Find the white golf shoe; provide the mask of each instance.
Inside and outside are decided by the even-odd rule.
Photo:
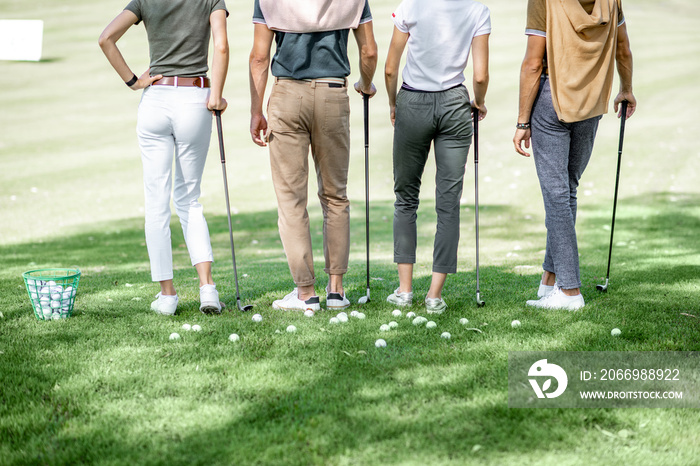
[[[175,314],[178,303],[178,296],[163,295],[160,291],[156,296],[156,300],[151,303],[151,309],[157,313],[157,314],[171,316]]]
[[[446,310],[447,306],[442,298],[430,298],[426,297],[425,299],[426,309],[427,313],[432,314],[442,314]]]
[[[225,307],[225,304],[219,300],[219,294],[214,284],[207,284],[200,287],[200,311],[205,314],[220,314]]]
[[[387,297],[387,301],[395,305],[400,306],[411,306],[413,299],[413,292],[408,292],[400,293],[398,287],[394,292]]]
[[[320,300],[318,296],[313,296],[306,300],[301,300],[298,296],[298,290],[296,287],[292,292],[285,296],[283,299],[274,301],[272,305],[273,308],[279,310],[291,310],[302,311],[311,310],[315,312],[320,311]]]
[[[329,293],[328,288],[326,288],[327,293],[326,300],[326,308],[336,310],[340,309],[340,310],[348,308],[351,304],[344,294],[342,296],[340,293],[330,292]]]
[[[527,305],[544,309],[564,309],[574,311],[584,307],[585,303],[582,295],[569,296],[565,294],[558,285],[554,285],[554,288],[551,293],[537,300],[528,300],[526,303]]]

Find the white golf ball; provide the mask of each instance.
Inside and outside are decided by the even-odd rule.
[[[388,325],[384,324],[380,326],[380,331],[385,332],[390,330],[390,327]]]
[[[360,312],[359,311],[356,317],[361,320],[366,318],[364,317],[366,317],[364,313]]]
[[[336,317],[340,318],[342,317],[346,317],[347,319],[348,315],[346,312],[341,312],[339,313],[338,313]]]
[[[379,348],[386,347],[387,345],[386,341],[383,339],[377,339],[375,342],[375,347]]]
[[[50,307],[53,309],[57,309],[61,308],[62,305],[60,301],[56,300],[52,300],[50,303]]]
[[[171,333],[169,337],[170,340],[175,340],[180,339],[180,335],[177,333]]]
[[[396,328],[400,325],[396,322],[394,321],[390,321],[392,322],[389,322],[388,326],[393,329],[394,328]]]
[[[351,311],[349,315],[351,316],[349,317],[357,317],[358,313],[358,311]]]
[[[347,322],[348,322],[348,318],[347,314],[343,313],[341,313],[336,316],[336,317],[339,321],[344,323]]]
[[[238,334],[232,333],[228,338],[231,342],[235,342],[239,340],[240,338]]]
[[[193,327],[189,324],[186,323],[182,325],[182,329],[186,331],[190,331],[192,328]]]
[[[459,321],[461,325],[467,325],[469,322],[469,320],[465,318],[461,318]]]
[[[614,328],[613,330],[612,328],[611,335],[614,336],[619,336],[621,334],[621,330],[618,328]]]
[[[39,289],[39,295],[44,296],[50,296],[51,292],[49,287],[45,286]]]
[[[63,294],[60,292],[52,292],[50,296],[52,300],[56,300],[60,301],[62,298]]]
[[[61,314],[59,313],[53,313],[51,317],[52,320],[60,320],[61,318]]]
[[[397,309],[396,309],[392,311],[392,315],[396,317],[398,317],[402,315],[402,314],[401,310]]]
[[[315,313],[311,309],[307,309],[304,313],[305,316],[308,317],[314,317]]]
[[[424,318],[420,316],[413,318],[412,324],[416,326],[422,325],[424,322]]]
[[[521,322],[518,320],[513,320],[511,323],[512,328],[517,328],[521,326]]]
[[[252,321],[255,322],[261,322],[263,320],[261,315],[259,314],[254,314],[252,317]]]
[[[408,312],[406,315],[407,318],[412,319],[417,315],[413,312]]]
[[[286,329],[287,332],[289,333],[293,333],[297,331],[297,328],[293,325],[289,325]]]
[[[436,327],[437,325],[434,321],[430,321],[426,323],[426,328],[431,329]]]
[[[451,337],[451,334],[448,332],[444,332],[441,334],[441,338],[448,339],[452,338]]]
[[[196,325],[192,325],[191,330],[197,332],[201,331],[202,329],[200,325],[194,324]]]
[[[43,307],[48,307],[51,301],[50,297],[48,296],[42,296],[39,301]]]
[[[42,315],[45,321],[46,320],[50,320],[52,315],[52,309],[50,308],[42,307],[41,310]]]
[[[59,285],[54,285],[49,287],[51,293],[62,293],[63,291],[63,286]]]
[[[330,324],[339,324],[340,322],[340,320],[336,317],[331,317],[329,321]]]

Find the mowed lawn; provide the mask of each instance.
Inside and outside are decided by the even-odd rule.
[[[371,1],[380,59],[376,81],[379,93],[371,102],[371,303],[350,306],[368,317],[333,326],[326,311],[312,318],[273,311],[270,304],[293,288],[277,231],[277,216],[266,151],[252,144],[249,136],[247,58],[252,43],[251,2],[228,3],[231,58],[226,94],[230,106],[224,117],[228,171],[242,298],[264,317],[260,324],[236,310],[215,318],[199,314],[197,286],[176,216],[173,220],[175,279],[182,302],[176,317],[155,316],[148,307],[159,286],[151,281],[142,228],[143,199],[135,123],[139,94],[126,89],[100,52],[96,37],[127,2],[2,0],[0,19],[44,19],[44,58],[40,63],[0,62],[0,464],[509,464],[566,465],[591,464],[698,465],[700,415],[693,409],[508,409],[507,357],[511,351],[700,351],[700,196],[696,138],[700,99],[700,4],[692,0],[624,2],[635,60],[635,91],[640,107],[626,129],[610,289],[605,295],[594,290],[606,273],[619,124],[611,113],[602,120],[592,160],[580,186],[578,227],[585,308],[577,313],[534,311],[523,304],[535,295],[545,241],[544,214],[533,162],[515,154],[511,141],[516,117],[518,73],[525,47],[525,1],[485,1],[492,11],[491,72],[487,119],[481,123],[480,184],[481,290],[486,307],[475,305],[473,159],[469,158],[464,190],[459,272],[449,278],[445,293],[448,311],[434,318],[438,328],[414,327],[406,316],[394,317],[385,298],[398,285],[392,257],[392,133],[381,71],[392,29],[390,15],[398,1]],[[72,266],[83,270],[73,317],[62,322],[40,322],[33,316],[21,274],[35,268]],[[346,290],[354,304],[365,292],[364,160],[361,99],[353,94],[351,175],[352,247]],[[215,256],[214,273],[224,300],[236,306],[221,171],[214,137],[201,198],[210,226]],[[419,217],[419,258],[412,311],[420,314],[429,282],[434,229],[434,168],[428,165]],[[149,65],[145,33],[141,26],[131,29],[119,44],[137,75]],[[321,240],[321,216],[310,180],[310,209],[319,294],[325,286]],[[353,78],[357,79],[357,52],[351,36]],[[393,319],[399,328],[381,333],[379,327]],[[201,325],[201,333],[182,330],[184,323]],[[374,348],[378,337],[387,340],[387,348]],[[236,344],[227,340],[231,332],[241,336]],[[609,332],[617,326],[623,333],[615,339]],[[170,342],[173,331],[183,338]]]

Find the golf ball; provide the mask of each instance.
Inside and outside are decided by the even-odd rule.
[[[386,347],[387,345],[386,341],[383,339],[377,339],[375,342],[375,347],[379,348]]]
[[[612,328],[611,335],[614,336],[619,336],[621,334],[621,330],[618,328],[614,328],[613,330]]]
[[[413,312],[408,312],[406,315],[407,318],[412,319],[417,315]]]
[[[351,316],[349,317],[357,317],[358,313],[358,311],[351,311],[349,315]]]
[[[62,293],[63,291],[63,287],[60,285],[52,285],[54,286],[50,286],[49,289],[52,294],[55,293]]]
[[[180,339],[180,335],[177,333],[171,333],[169,337],[170,340],[175,340]]]
[[[356,317],[361,320],[366,318],[364,317],[366,317],[364,313],[360,312],[359,311]]]
[[[46,286],[45,286],[39,289],[39,295],[44,296],[50,296],[51,292],[50,293],[50,288]]]
[[[340,322],[344,322],[342,323],[348,322],[348,317],[346,313],[339,313],[336,317]]]
[[[402,315],[402,314],[401,310],[397,309],[396,309],[392,311],[392,315],[396,317],[398,317]]]
[[[340,322],[340,320],[336,317],[331,317],[329,321],[330,324],[339,324]]]
[[[48,307],[50,303],[51,299],[47,296],[43,296],[40,298],[40,302],[43,307]]]
[[[52,292],[50,296],[52,300],[56,300],[60,301],[62,298],[63,294],[60,292]]]
[[[297,331],[297,328],[293,325],[289,325],[286,329],[287,332],[289,333],[293,333]]]
[[[231,342],[235,342],[239,340],[240,338],[238,334],[232,333],[228,338]]]
[[[437,325],[434,321],[430,321],[426,323],[426,328],[427,328],[431,329],[436,327]]]
[[[60,320],[61,318],[61,314],[59,313],[53,313],[51,317],[52,320]]]
[[[511,324],[512,328],[517,328],[521,326],[521,322],[518,320],[513,320]]]
[[[385,332],[390,330],[390,329],[389,325],[384,324],[380,326],[380,331]]]
[[[461,325],[467,325],[469,322],[469,320],[465,318],[461,318],[459,321]]]
[[[41,310],[42,315],[45,321],[51,319],[52,313],[52,309],[50,308],[42,307]]]
[[[427,322],[427,319],[421,316],[418,316],[413,319],[412,323],[417,326],[421,325],[426,322]]]
[[[194,324],[196,325],[192,325],[191,330],[197,332],[201,331],[201,326]]]
[[[190,331],[192,328],[193,327],[189,324],[186,323],[182,325],[182,329],[186,331]]]
[[[52,300],[50,303],[50,307],[53,309],[57,309],[61,308],[62,305],[60,301],[56,300]]]
[[[314,317],[314,311],[307,309],[304,313],[305,316],[308,317]]]
[[[451,337],[451,334],[448,332],[444,332],[441,334],[441,338],[448,339],[452,338]]]
[[[389,322],[388,326],[393,329],[393,328],[397,328],[398,327],[398,323],[394,321],[390,321],[392,322]]]
[[[255,322],[261,322],[262,320],[262,316],[259,314],[254,314],[252,317],[252,321]]]

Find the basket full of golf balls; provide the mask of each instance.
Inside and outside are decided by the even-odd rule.
[[[71,316],[81,274],[80,269],[54,268],[29,271],[22,273],[35,315],[38,320],[54,320],[65,319]]]

